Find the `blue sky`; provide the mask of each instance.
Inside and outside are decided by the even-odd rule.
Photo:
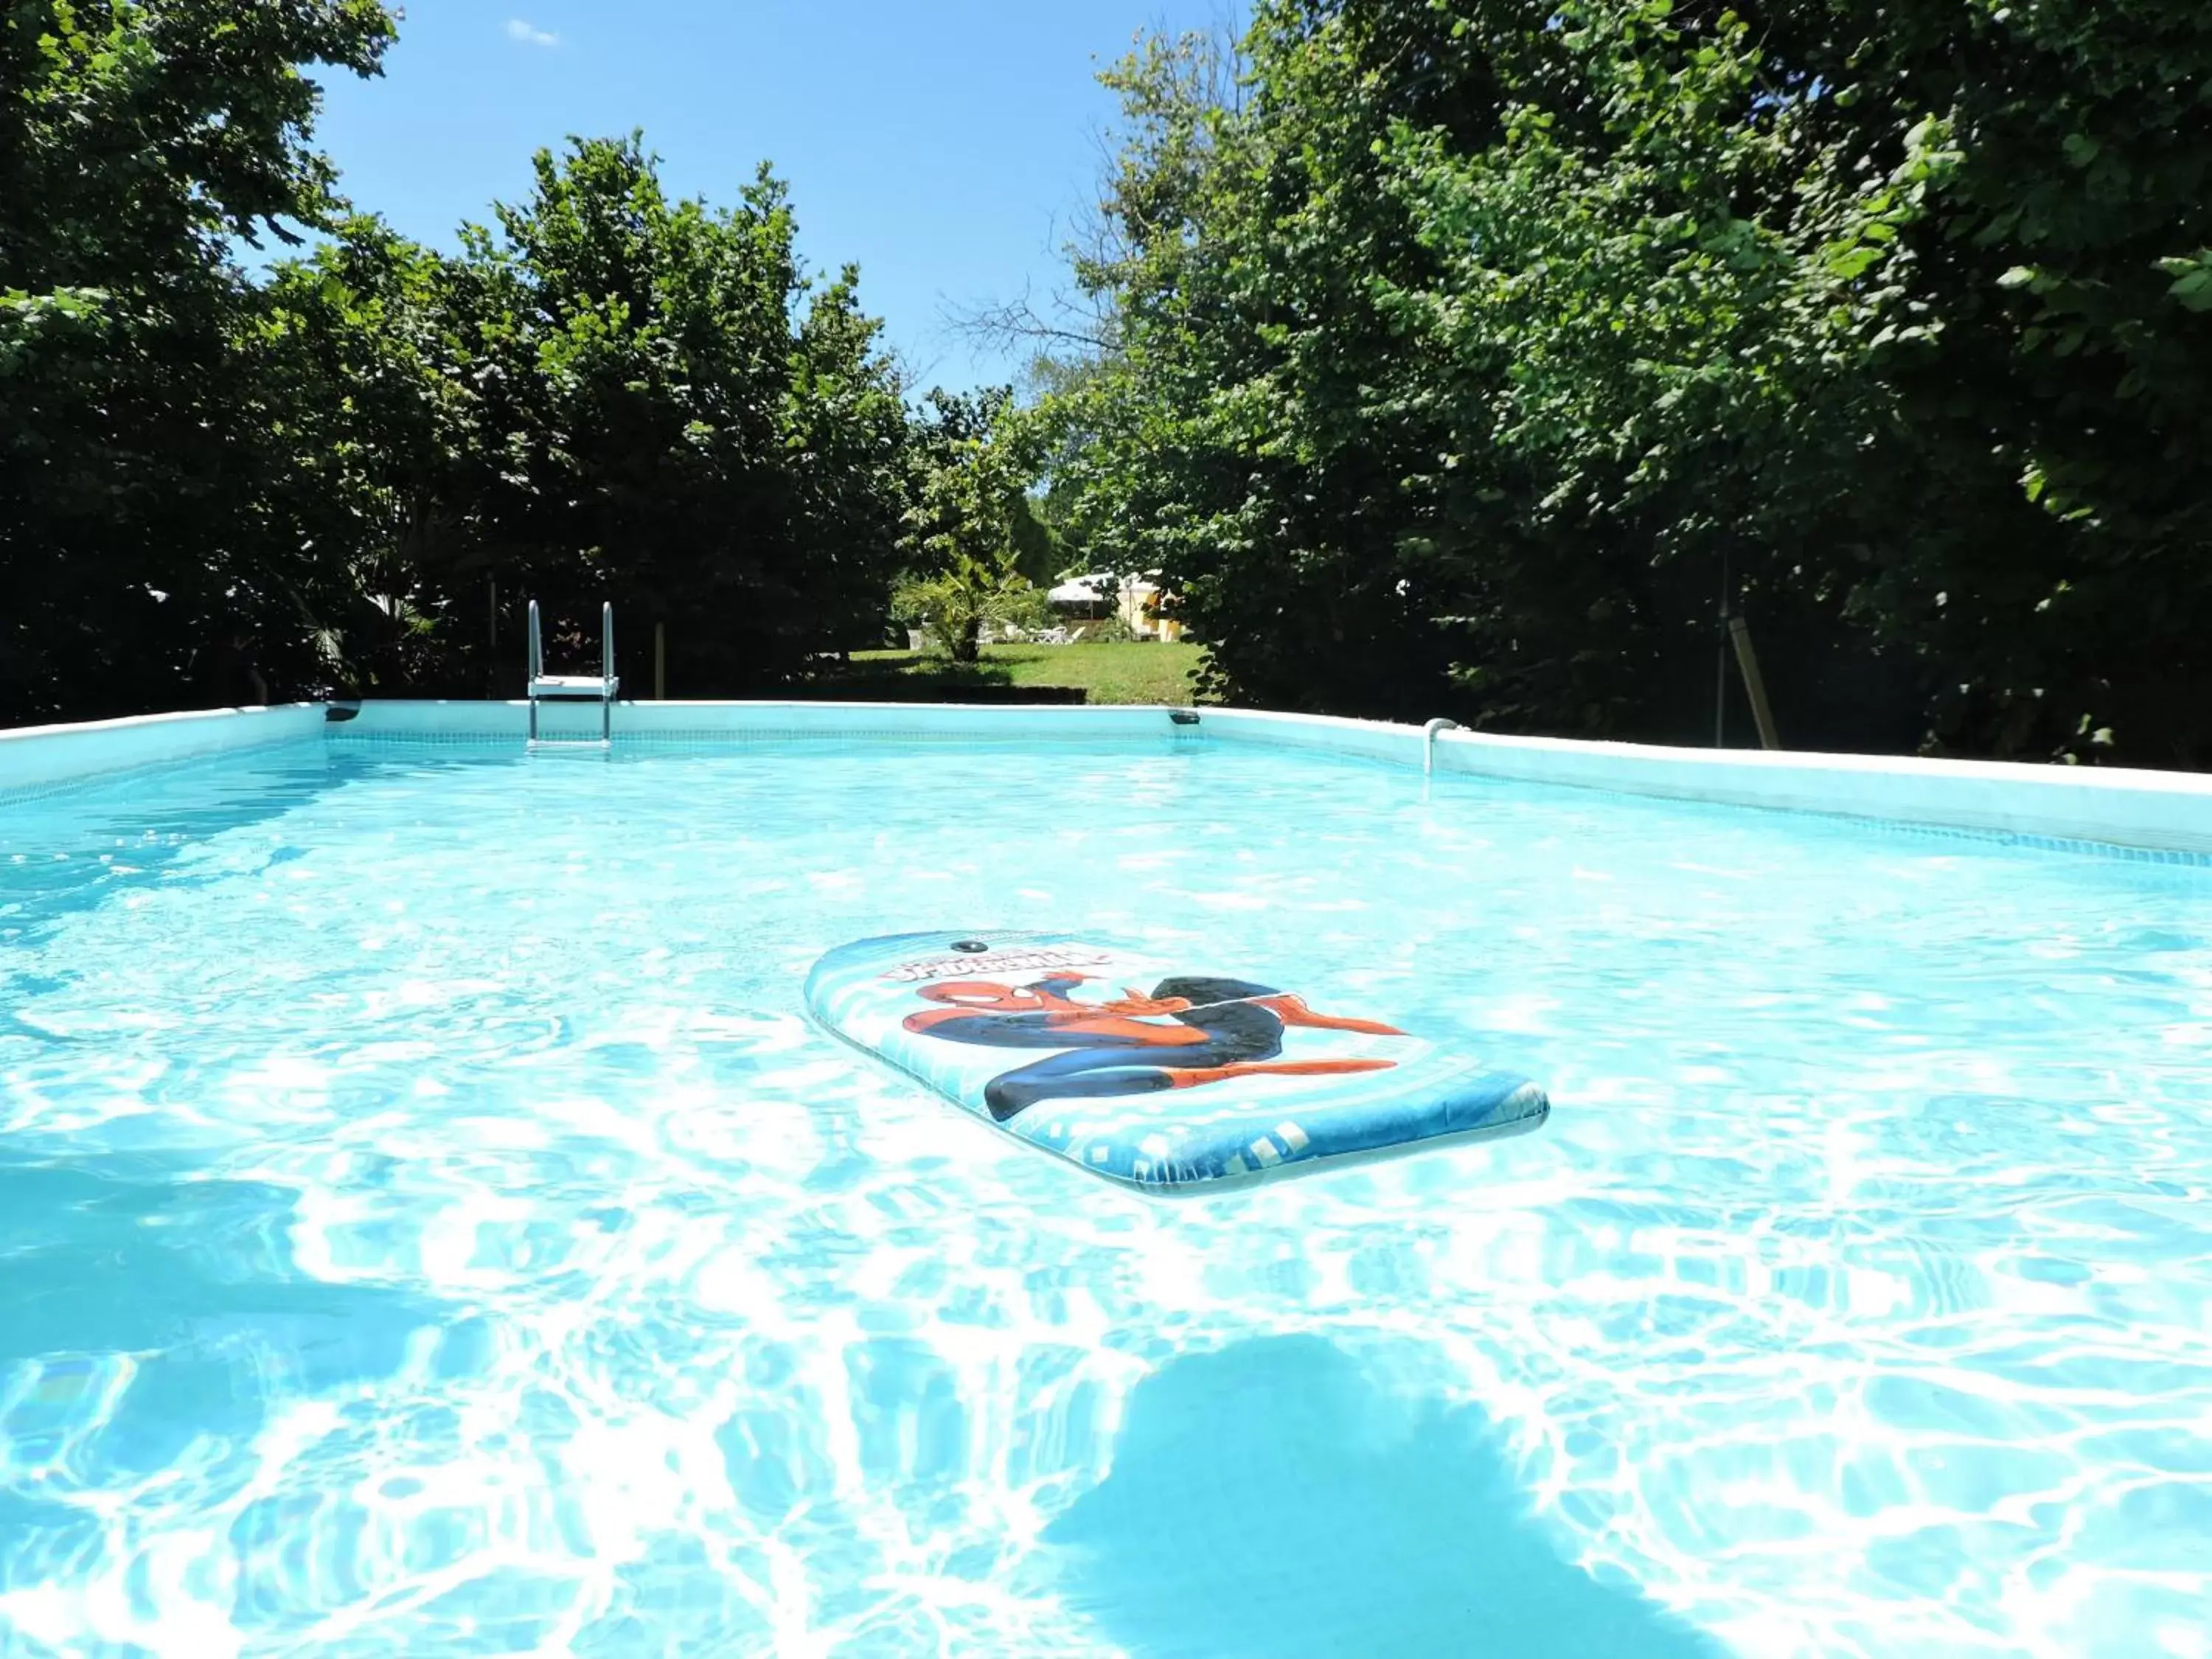
[[[1202,27],[1224,12],[1219,0],[412,0],[380,81],[332,80],[318,134],[354,201],[415,238],[451,248],[455,226],[526,191],[530,155],[572,134],[617,135],[641,126],[675,192],[728,202],[765,158],[792,186],[803,252],[817,269],[860,262],[864,301],[923,382],[962,386],[1015,376],[1018,363],[976,351],[941,321],[945,307],[1047,290],[1060,280],[1062,229],[1088,198],[1099,170],[1098,138],[1114,108],[1092,76],[1146,27]]]

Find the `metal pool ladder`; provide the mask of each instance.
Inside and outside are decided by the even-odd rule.
[[[539,746],[539,706],[546,701],[597,701],[602,708],[602,733],[599,744],[611,748],[611,710],[621,683],[616,671],[613,609],[611,601],[603,605],[603,665],[599,676],[545,674],[539,605],[533,599],[528,607],[528,659],[529,744]]]

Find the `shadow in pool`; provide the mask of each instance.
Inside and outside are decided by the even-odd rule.
[[[0,1035],[8,1035],[8,1008],[15,1000],[52,988],[56,981],[33,976],[21,967],[64,918],[112,901],[117,896],[173,883],[192,886],[222,878],[181,876],[174,866],[190,853],[224,833],[281,819],[326,791],[335,775],[324,745],[299,744],[222,759],[187,761],[172,770],[112,780],[43,799],[0,802],[0,849],[25,855],[0,863]],[[283,862],[288,849],[276,848],[269,863]]]
[[[133,891],[213,885],[258,872],[233,866],[195,873],[187,859],[226,834],[276,823],[349,785],[386,771],[457,772],[495,763],[520,763],[520,752],[437,754],[413,751],[334,750],[318,742],[303,742],[222,757],[187,761],[171,769],[119,777],[42,799],[0,802],[0,852],[19,849],[30,855],[13,863],[0,859],[0,945],[20,961],[64,918]],[[9,983],[10,959],[0,957],[0,1023],[6,1019],[8,1000],[51,988],[23,974]],[[307,848],[280,844],[264,850],[258,874],[311,855]]]
[[[148,1159],[108,1158],[49,1164],[0,1158],[0,1404],[14,1400],[0,1415],[0,1532],[6,1529],[10,1480],[100,1485],[166,1467],[191,1442],[208,1437],[238,1447],[258,1431],[274,1399],[387,1376],[399,1369],[414,1332],[446,1322],[448,1314],[435,1300],[383,1288],[323,1284],[299,1273],[285,1246],[294,1195],[280,1187],[203,1179]]]
[[[1065,1547],[1063,1590],[1137,1659],[1285,1659],[1352,1655],[1377,1659],[1722,1659],[1723,1650],[1627,1588],[1602,1583],[1563,1559],[1513,1478],[1498,1433],[1480,1412],[1406,1404],[1375,1390],[1348,1357],[1319,1339],[1266,1339],[1174,1363],[1139,1389],[1115,1447],[1112,1474],[1048,1530],[1047,1542]]]

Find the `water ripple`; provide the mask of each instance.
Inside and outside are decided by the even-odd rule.
[[[761,746],[582,765],[362,747],[219,766],[0,811],[0,1655],[764,1652],[834,1655],[1332,1652],[1449,1650],[1472,1607],[1599,1655],[2203,1656],[2212,1555],[2212,882],[2201,872],[1462,780],[1196,744],[1161,750]],[[797,1017],[795,984],[821,949],[895,927],[1108,929],[1399,1014],[1551,1085],[1559,1109],[1543,1134],[1164,1206],[1069,1171],[872,1067]]]

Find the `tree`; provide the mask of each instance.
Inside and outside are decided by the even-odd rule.
[[[635,617],[671,623],[674,670],[696,686],[766,685],[803,671],[812,656],[850,644],[862,613],[879,618],[895,559],[904,423],[899,385],[855,299],[854,273],[813,289],[798,266],[787,192],[763,169],[730,210],[666,198],[653,161],[636,141],[577,141],[564,158],[540,154],[532,198],[498,210],[498,232],[471,232],[465,256],[483,310],[467,326],[477,344],[483,443],[476,459],[477,528],[490,561],[571,619],[594,617],[603,595]]]
[[[214,634],[246,626],[280,690],[478,693],[505,677],[480,623],[489,587],[542,594],[556,629],[574,629],[611,597],[636,622],[669,622],[677,683],[715,691],[780,684],[881,627],[899,556],[908,430],[904,391],[858,300],[854,271],[819,282],[799,268],[785,190],[764,168],[729,209],[668,199],[641,140],[584,141],[538,158],[533,192],[444,257],[348,211],[311,139],[317,65],[373,75],[395,22],[374,0],[282,0],[244,8],[204,0],[0,0],[0,720],[127,713],[192,701],[186,667]],[[296,241],[311,231],[327,240],[253,283],[230,258],[234,240]]]
[[[222,619],[257,623],[282,612],[274,573],[297,553],[270,544],[235,504],[252,492],[255,448],[237,442],[250,390],[230,346],[258,302],[228,253],[230,238],[285,240],[329,223],[337,210],[331,168],[309,145],[319,93],[307,70],[324,67],[372,76],[393,33],[392,17],[372,0],[299,0],[244,8],[219,0],[10,0],[0,8],[0,720],[95,714],[163,706],[176,696],[192,651]]]
[[[1292,706],[1417,717],[1442,709],[1504,728],[1681,739],[1711,728],[1711,667],[1723,607],[1752,611],[1789,732],[1802,744],[2212,759],[2203,399],[2212,304],[2205,75],[2212,15],[2169,0],[2031,7],[1781,3],[1729,9],[1698,0],[1267,0],[1245,39],[1233,98],[1218,42],[1154,40],[1106,77],[1125,102],[1124,143],[1075,270],[1102,319],[1087,371],[1044,400],[1068,456],[1054,464],[1118,568],[1160,568],[1232,696]]]
[[[313,258],[277,266],[234,346],[252,393],[244,428],[266,452],[254,475],[269,482],[250,503],[272,544],[301,550],[301,558],[279,579],[301,648],[294,683],[307,674],[361,696],[426,688],[466,696],[486,690],[473,635],[450,626],[453,612],[483,574],[485,555],[475,529],[470,461],[483,444],[472,343],[464,320],[475,313],[476,272],[396,234],[375,218],[350,217]]]
[[[1022,538],[1034,520],[1027,492],[1037,471],[1035,438],[1014,409],[1010,388],[961,395],[934,392],[928,401],[928,417],[916,440],[905,546],[913,567],[895,595],[895,615],[925,626],[956,662],[976,661],[982,630],[989,625],[1042,620],[1042,594],[1021,570]]]
[[[901,388],[857,300],[855,272],[816,285],[799,270],[783,188],[763,172],[732,210],[665,198],[653,160],[636,140],[574,142],[567,155],[539,155],[533,195],[495,211],[496,228],[465,228],[458,257],[431,254],[368,218],[349,221],[334,245],[276,271],[252,351],[286,489],[270,493],[265,515],[318,556],[313,577],[288,590],[340,682],[362,691],[478,693],[511,679],[520,658],[490,659],[482,618],[493,581],[512,605],[535,595],[561,647],[589,652],[602,600],[614,601],[626,625],[668,624],[673,682],[708,693],[774,685],[806,671],[812,659],[878,633],[896,560],[908,424]]]
[[[2160,764],[2212,765],[2212,278],[2203,276],[2212,217],[2212,15],[2182,0],[1914,5],[1891,14],[1856,0],[1819,32],[1808,8],[1794,53],[1836,87],[1822,113],[1838,145],[1878,155],[1898,127],[1935,123],[1956,157],[1928,212],[1902,233],[1913,254],[1913,296],[1936,336],[1935,350],[1885,349],[1884,377],[1900,398],[1921,486],[1893,505],[1899,519],[1936,514],[1949,533],[1884,564],[1884,597],[1920,614],[1923,649],[1941,664],[1940,730],[1963,748],[2084,757],[2107,752]]]

